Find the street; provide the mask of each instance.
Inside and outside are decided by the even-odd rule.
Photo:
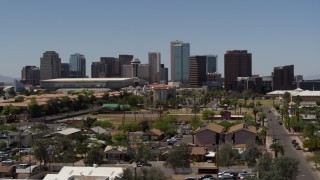
[[[285,129],[283,125],[278,124],[278,120],[279,114],[278,116],[276,112],[273,112],[270,108],[264,107],[262,112],[265,112],[267,116],[268,122],[266,125],[269,129],[268,135],[269,139],[274,138],[279,139],[278,141],[282,144],[285,150],[285,156],[296,159],[299,161],[299,174],[297,178],[297,180],[315,180],[319,179],[319,178],[316,173],[312,170],[310,165],[306,160],[302,153],[302,150],[296,150],[293,146],[291,142],[292,138],[296,139],[300,139],[299,138],[296,134],[291,134]],[[302,146],[301,142],[300,144],[299,142],[300,146]],[[271,113],[268,112],[271,110]]]

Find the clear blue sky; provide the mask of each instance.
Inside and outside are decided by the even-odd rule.
[[[218,54],[218,71],[223,73],[223,57],[226,50],[243,49],[247,50],[253,54],[253,74],[270,75],[275,66],[295,64],[295,74],[311,75],[319,74],[320,56],[320,0],[269,0],[265,1],[249,0],[240,1],[234,0],[204,0],[200,1],[190,0],[138,0],[134,1],[126,0],[96,0],[92,1],[86,0],[56,0],[52,1],[34,0],[24,1],[8,0],[0,2],[0,74],[19,78],[23,65],[40,65],[40,58],[45,51],[53,50],[59,53],[63,62],[68,62],[70,54],[77,53],[85,54],[87,61],[87,75],[91,75],[90,68],[92,61],[98,61],[101,56],[116,57],[120,54],[132,54],[143,62],[147,64],[147,52],[152,51],[161,52],[163,63],[170,68],[170,40],[180,40],[191,43],[191,55]]]

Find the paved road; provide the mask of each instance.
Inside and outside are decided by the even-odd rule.
[[[278,115],[277,115],[273,112],[269,113],[270,108],[263,108],[263,110],[267,115],[267,117],[269,121],[267,125],[268,127],[269,125],[269,135],[274,137],[278,139],[281,142],[284,147],[285,151],[285,155],[288,157],[296,159],[299,161],[299,174],[297,178],[297,180],[316,180],[320,179],[316,174],[311,168],[310,164],[305,160],[305,158],[300,150],[295,150],[291,142],[292,138],[297,138],[297,136],[293,134],[289,134],[282,125],[279,125],[278,120]],[[300,146],[302,146],[301,143]],[[272,119],[271,121],[269,120]]]

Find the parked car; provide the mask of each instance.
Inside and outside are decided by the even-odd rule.
[[[291,143],[293,144],[297,143],[295,139],[292,139]]]
[[[301,147],[298,145],[296,145],[295,149],[297,150],[301,150]]]
[[[211,175],[207,175],[209,174],[201,176],[200,175],[199,180],[205,180],[203,179],[214,177]]]
[[[238,179],[244,179],[247,175],[247,173],[239,173],[238,175]]]
[[[279,125],[283,125],[282,124],[281,120],[278,121]]]
[[[138,162],[137,165],[137,167],[151,167],[152,165],[150,163],[142,162]]]
[[[299,143],[297,142],[293,144],[294,147],[299,146]]]
[[[211,177],[203,179],[204,180],[216,180],[218,179],[214,177]]]
[[[187,177],[183,180],[197,180],[197,178],[195,177]]]
[[[221,180],[237,180],[237,177],[227,176],[222,176],[217,179]]]

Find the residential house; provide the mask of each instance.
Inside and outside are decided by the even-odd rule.
[[[143,135],[146,139],[150,140],[159,141],[163,139],[165,135],[163,134],[165,133],[160,130],[155,128],[152,128],[154,129],[150,129],[149,131],[146,131]]]
[[[195,131],[194,139],[195,144],[199,146],[211,146],[217,144],[219,144],[220,141],[223,140],[223,136],[222,135],[225,130],[226,129],[222,126],[214,123],[210,123],[208,124],[203,126],[199,128]]]
[[[230,127],[225,133],[225,142],[229,142],[235,144],[246,144],[252,142],[250,143],[255,143],[256,141],[257,132],[256,127],[248,125],[249,124],[243,123],[241,123]]]
[[[127,148],[126,147],[118,146],[106,146],[105,151],[104,149],[105,157],[108,161],[117,161],[124,160],[124,157],[127,151]]]
[[[194,147],[191,147],[191,158],[192,160],[197,162],[201,162],[205,161],[206,157],[205,157],[207,153],[207,148],[203,146],[198,146]]]
[[[55,136],[60,136],[67,137],[69,139],[73,139],[81,134],[81,130],[76,128],[67,128],[65,129],[61,130],[63,131],[59,131],[55,133],[57,135]]]

